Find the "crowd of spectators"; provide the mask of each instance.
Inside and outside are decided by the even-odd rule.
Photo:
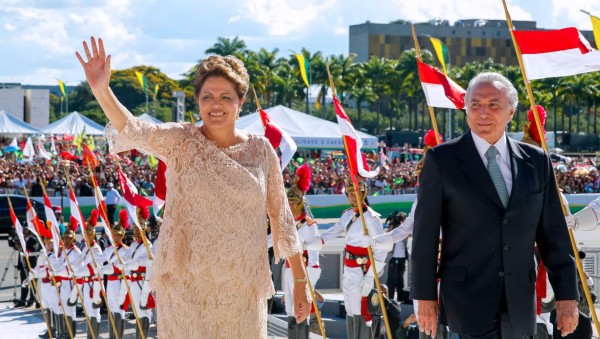
[[[31,163],[19,161],[14,153],[5,153],[0,158],[0,193],[19,193],[25,186],[29,191],[31,196],[42,196],[41,183],[45,186],[49,196],[59,196],[67,192],[69,180],[77,196],[94,196],[89,170],[82,162],[82,156],[76,156],[70,161],[65,161],[59,156],[51,160],[36,159]],[[295,179],[295,169],[306,163],[312,168],[312,182],[308,194],[343,194],[345,183],[348,178],[347,164],[341,152],[324,155],[320,152],[306,153],[294,158],[282,173],[286,187],[291,187]],[[367,156],[367,163],[371,168],[380,167],[380,174],[367,182],[371,195],[392,195],[416,193],[418,186],[416,171],[417,161],[397,158],[388,159],[382,164],[378,153],[370,152]],[[600,174],[591,158],[578,158],[567,164],[555,162],[555,170],[559,186],[565,194],[582,193],[600,193]],[[150,196],[154,195],[154,185],[157,167],[149,161],[149,157],[142,153],[135,151],[120,154],[122,168],[127,177],[133,182],[142,194]],[[110,183],[119,188],[118,181],[117,166],[114,156],[109,154],[100,146],[95,152],[101,164],[93,169],[97,183],[105,194]],[[74,154],[82,154],[70,144],[57,145],[58,153],[67,152]],[[0,142],[0,148],[7,145]]]

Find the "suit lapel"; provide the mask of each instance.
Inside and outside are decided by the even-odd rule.
[[[504,209],[501,201],[494,185],[479,155],[472,138],[471,131],[466,132],[457,143],[457,156],[459,159],[459,168],[469,180],[473,181],[477,187],[481,189],[485,195],[489,197],[499,208]]]

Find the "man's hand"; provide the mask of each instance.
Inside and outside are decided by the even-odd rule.
[[[433,300],[418,300],[418,311],[417,318],[418,322],[419,330],[427,335],[429,335],[434,339],[437,332],[438,324],[438,305],[437,301]]]
[[[578,324],[579,314],[577,308],[577,301],[573,300],[563,300],[561,301],[556,301],[555,305],[557,318],[557,329],[560,330],[563,337],[574,332]]]
[[[565,220],[568,227],[575,230],[577,229],[577,218],[573,215],[570,214],[570,215],[565,216]]]

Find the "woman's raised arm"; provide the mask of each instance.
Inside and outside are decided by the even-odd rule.
[[[117,130],[121,131],[126,124],[127,118],[131,114],[118,100],[112,91],[109,86],[111,71],[110,65],[111,55],[106,55],[104,47],[103,41],[100,37],[97,42],[93,35],[90,42],[91,51],[86,41],[83,42],[83,48],[88,62],[86,62],[78,51],[76,55],[84,70],[87,81],[96,99],[99,103],[102,109],[111,123]]]

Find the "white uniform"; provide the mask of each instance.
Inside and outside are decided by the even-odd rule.
[[[34,269],[35,273],[38,278],[38,285],[40,290],[41,298],[42,305],[44,309],[48,309],[57,314],[60,307],[58,300],[58,297],[56,289],[52,282],[50,278],[48,261],[46,256],[40,256]],[[51,259],[54,255],[51,251],[48,255]]]
[[[108,307],[113,314],[120,314],[124,316],[125,311],[121,309],[121,305],[119,303],[119,293],[122,282],[121,272],[118,268],[114,266],[118,261],[118,257],[114,250],[114,246],[110,246],[104,249],[103,255],[108,263],[102,267],[102,273],[107,276],[107,285],[106,290],[108,305]],[[121,243],[118,247],[118,253],[122,260],[129,249]]]
[[[135,241],[130,246],[123,259],[126,266],[125,268],[127,273],[130,277],[130,290],[132,299],[131,302],[135,308],[137,314],[140,319],[146,317],[152,320],[152,309],[141,309],[140,306],[142,291],[145,281],[146,274],[151,264],[151,260],[149,260],[145,246],[142,242]],[[152,250],[152,245],[148,241],[148,245]]]
[[[67,256],[71,265],[74,270],[78,270],[82,267],[83,257],[80,250],[73,244],[70,248],[65,250],[64,248],[59,258],[53,257],[50,258],[50,263],[53,269],[56,274],[55,279],[61,282],[60,289],[60,299],[62,302],[66,315],[74,319],[76,318],[76,306],[68,306],[67,302],[71,294],[72,289],[76,288],[72,279],[67,276],[74,273],[69,269],[66,257]],[[63,310],[59,307],[57,314],[63,314]]]
[[[320,235],[324,242],[335,238],[339,235],[345,233],[346,239],[346,246],[345,261],[343,276],[343,292],[346,312],[348,316],[361,316],[361,305],[362,297],[366,297],[374,285],[374,280],[373,276],[366,275],[362,268],[356,265],[357,261],[347,259],[347,255],[353,251],[361,258],[368,257],[367,249],[369,242],[364,235],[362,223],[361,219],[353,209],[349,209],[344,211],[339,221],[333,226]],[[370,208],[364,209],[364,217],[369,236],[374,237],[384,233],[383,226],[380,219],[380,215]],[[373,253],[375,262],[384,263],[387,251],[374,249]],[[378,272],[379,276],[383,272]]]
[[[106,261],[106,259],[99,245],[94,241],[92,245],[84,250],[82,254],[83,260],[82,266],[76,273],[77,278],[83,278],[83,285],[82,292],[84,301],[84,305],[89,317],[96,317],[100,322],[100,308],[94,308],[93,303],[100,298],[101,286],[100,287],[101,282],[94,273],[94,267],[101,264]]]
[[[285,306],[286,312],[289,317],[295,317],[294,308],[293,296],[294,278],[290,267],[286,260],[286,267],[284,273],[284,285],[283,287],[286,301]],[[319,251],[305,251],[303,256],[308,256],[307,265],[307,273],[312,287],[314,288],[321,274],[321,269],[319,265]],[[305,240],[319,235],[318,227],[316,223],[309,225],[305,218],[297,222],[299,226],[298,233],[301,243]]]

